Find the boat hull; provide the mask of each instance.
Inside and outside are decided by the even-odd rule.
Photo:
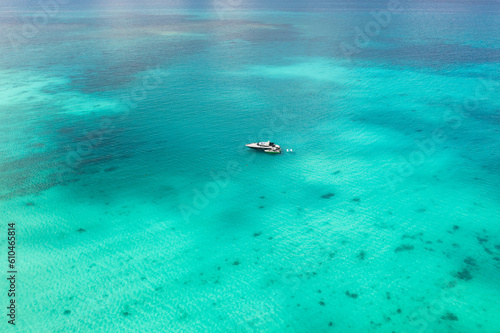
[[[245,145],[249,148],[257,150],[265,150],[270,148],[268,147],[257,146],[249,145]]]

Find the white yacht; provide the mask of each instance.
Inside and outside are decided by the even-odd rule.
[[[273,153],[281,153],[281,148],[280,146],[273,143],[273,142],[268,141],[266,142],[262,142],[246,144],[247,147],[258,150],[262,150],[266,152]]]
[[[253,149],[262,150],[267,150],[275,148],[280,148],[280,146],[273,143],[269,141],[265,142],[262,142],[246,144],[246,146]]]

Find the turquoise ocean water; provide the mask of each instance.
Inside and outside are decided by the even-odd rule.
[[[7,234],[7,222],[17,223],[17,326],[11,327],[3,317],[0,331],[27,332],[500,332],[500,136],[500,2],[402,2],[341,3],[333,5],[305,2],[264,4],[224,1],[201,5],[179,2],[170,5],[114,6],[95,2],[87,5],[61,4],[48,17],[40,5],[2,7],[0,14],[0,204],[2,233]],[[281,144],[285,153],[271,156],[246,149],[245,143],[269,140]],[[2,306],[7,306],[7,280],[1,280]],[[7,275],[7,249],[1,258],[2,274]],[[6,237],[0,235],[0,246],[6,250]]]

